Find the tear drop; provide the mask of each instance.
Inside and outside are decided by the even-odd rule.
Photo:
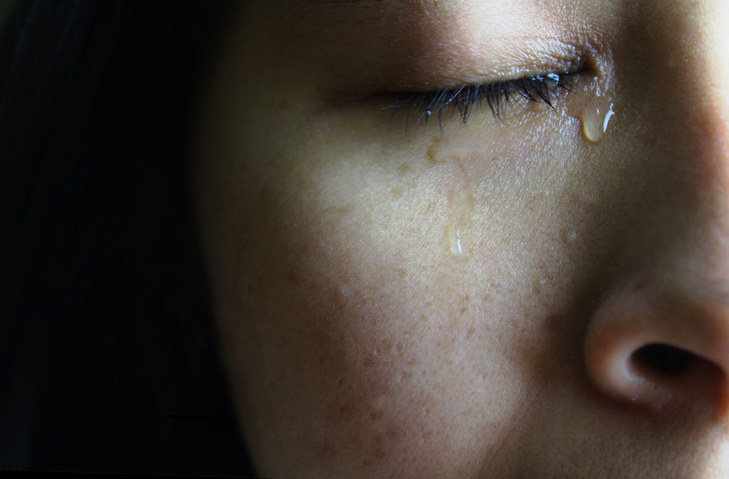
[[[602,97],[597,97],[594,102],[588,102],[585,107],[582,113],[582,117],[583,133],[586,139],[594,143],[598,142],[606,135],[610,121],[615,114],[614,105]]]
[[[458,257],[468,256],[473,242],[473,233],[471,230],[471,226],[473,211],[475,204],[475,198],[472,188],[466,188],[458,190],[452,194],[449,201],[450,213],[446,228],[446,232],[448,248],[451,254]]]
[[[459,230],[454,228],[453,225],[449,225],[448,230],[448,236],[450,251],[453,255],[458,256],[463,256],[464,254],[463,233]]]

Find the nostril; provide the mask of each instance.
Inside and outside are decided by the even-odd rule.
[[[707,361],[685,350],[667,344],[653,343],[644,346],[635,351],[632,356],[632,365],[641,373],[651,375],[657,373],[663,376],[670,376],[675,377],[684,374],[688,371],[696,368],[701,363]]]
[[[628,398],[632,401],[650,406],[654,411],[664,411],[677,407],[693,406],[693,411],[725,409],[729,404],[725,390],[726,386],[726,377],[723,370],[719,365],[704,357],[673,345],[662,343],[650,343],[639,348],[632,353],[629,360],[632,380],[624,383],[619,379],[613,385],[618,394]]]
[[[619,288],[606,298],[591,317],[585,337],[584,354],[586,372],[595,388],[609,398],[629,407],[660,414],[679,411],[702,415],[715,413],[729,416],[729,306],[717,306],[695,302],[678,293],[664,294],[660,285],[652,289]]]

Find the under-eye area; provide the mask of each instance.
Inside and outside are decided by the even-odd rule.
[[[511,107],[524,102],[543,103],[551,107],[560,94],[572,90],[579,80],[580,73],[552,73],[543,75],[538,75],[512,80],[502,81],[480,85],[469,85],[465,84],[455,88],[404,93],[393,103],[382,107],[391,113],[390,118],[404,117],[407,124],[413,121],[419,124],[427,125],[431,119],[437,119],[439,127],[456,116],[463,124],[467,124],[472,115],[486,108],[495,118],[502,119],[503,114]]]

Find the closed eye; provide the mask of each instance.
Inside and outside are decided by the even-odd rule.
[[[569,91],[576,82],[580,73],[552,73],[481,85],[465,85],[455,88],[448,88],[441,90],[405,93],[392,104],[383,108],[393,110],[393,115],[404,113],[407,121],[414,115],[418,122],[426,124],[432,118],[436,116],[441,127],[444,121],[457,114],[465,125],[473,112],[487,106],[494,117],[500,118],[506,109],[518,101],[541,102],[552,107],[554,95],[561,90]]]

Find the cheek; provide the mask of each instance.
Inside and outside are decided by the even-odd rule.
[[[296,201],[273,201],[276,210],[257,214],[263,223],[252,226],[253,235],[241,239],[247,251],[238,269],[229,276],[239,285],[231,290],[246,292],[221,298],[231,304],[223,325],[233,376],[243,403],[243,427],[264,471],[284,475],[295,472],[276,469],[281,464],[310,464],[313,469],[324,463],[344,478],[356,467],[371,473],[383,472],[408,461],[438,469],[431,459],[443,456],[443,444],[456,444],[454,423],[467,420],[467,402],[457,398],[476,372],[467,370],[468,341],[475,339],[474,328],[459,311],[469,302],[453,283],[449,271],[432,271],[433,242],[440,254],[445,253],[442,234],[427,240],[401,219],[396,226],[389,202],[375,202],[356,193],[355,185],[346,185],[351,194],[346,202],[336,198],[341,185],[333,179],[338,176],[330,172],[326,191],[297,196]],[[416,252],[408,248],[412,242],[423,243]],[[454,463],[443,458],[442,468]],[[288,195],[280,192],[272,195],[281,198]],[[272,204],[264,199],[259,205]]]
[[[527,333],[529,322],[542,315],[528,291],[534,280],[525,273],[540,254],[517,260],[508,242],[527,235],[517,227],[524,220],[502,211],[519,211],[513,198],[526,187],[512,169],[519,160],[514,153],[492,152],[486,157],[438,140],[424,144],[420,155],[389,154],[386,164],[373,160],[383,155],[337,156],[316,151],[300,151],[301,159],[264,175],[267,179],[237,201],[245,206],[224,235],[235,247],[217,259],[218,295],[223,342],[241,412],[242,427],[257,463],[267,475],[301,475],[282,466],[307,464],[311,471],[351,477],[353,469],[373,474],[452,475],[456,463],[465,476],[477,469],[485,450],[494,450],[516,429],[531,366],[524,365],[540,351],[538,327]],[[532,185],[538,198],[542,189]]]
[[[442,135],[432,123],[427,133],[383,126],[381,116],[368,123],[360,111],[301,117],[295,110],[243,106],[231,109],[245,118],[216,114],[198,176],[202,219],[220,335],[244,434],[260,474],[280,477],[354,477],[471,477],[489,457],[493,469],[512,460],[503,451],[535,430],[527,406],[545,398],[540,393],[554,386],[555,370],[566,351],[576,350],[563,319],[571,316],[570,304],[588,272],[573,269],[595,244],[588,236],[591,204],[597,204],[585,166],[596,164],[564,137],[579,141],[579,126],[546,110],[529,122],[498,122],[485,114],[461,130],[454,124]]]

